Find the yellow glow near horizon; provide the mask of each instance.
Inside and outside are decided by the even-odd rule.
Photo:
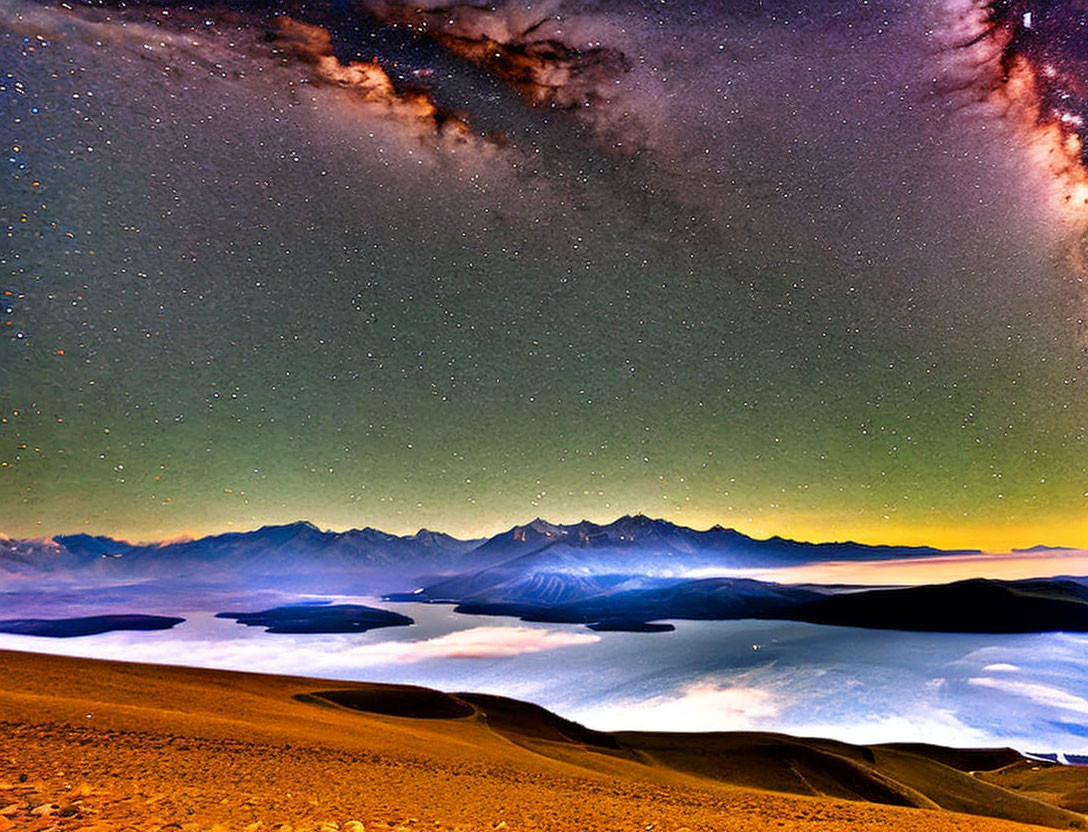
[[[684,513],[644,511],[646,515],[702,531],[716,525],[734,529],[750,537],[761,540],[776,537],[807,543],[839,543],[850,542],[873,546],[922,546],[945,550],[977,550],[988,553],[1007,553],[1036,546],[1088,550],[1088,516],[1072,522],[1058,517],[1048,522],[1018,525],[983,522],[955,524],[890,524],[880,527],[833,522],[820,518],[798,518],[773,525],[734,517],[716,520]],[[231,532],[251,531],[266,525],[280,525],[307,519],[306,517],[251,516],[245,521],[158,531],[139,527],[105,528],[97,524],[75,529],[56,530],[22,537],[43,537],[80,532],[108,536],[123,542],[165,544]],[[310,521],[323,530],[337,531],[372,526],[390,534],[409,535],[424,527],[463,539],[486,538],[531,521],[533,516],[509,517],[485,526],[468,523],[446,525],[424,522],[387,522],[363,518],[354,523],[334,522],[332,518],[313,517]],[[552,523],[569,525],[585,519],[601,525],[613,522],[620,515],[552,516],[542,512],[543,519]],[[1087,560],[1082,571],[1088,572]]]

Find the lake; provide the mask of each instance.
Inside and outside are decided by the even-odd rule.
[[[859,742],[922,741],[954,746],[1010,745],[1022,751],[1084,753],[1088,748],[1088,635],[1059,633],[1006,635],[910,633],[755,620],[716,622],[677,621],[671,633],[592,632],[577,625],[527,623],[508,618],[461,615],[444,605],[386,604],[372,598],[324,596],[321,600],[372,604],[410,615],[417,624],[356,634],[278,636],[213,616],[224,608],[180,610],[162,602],[124,611],[182,615],[188,620],[171,631],[117,632],[72,639],[0,635],[0,648],[79,656],[343,679],[417,684],[443,689],[489,692],[532,701],[593,728],[689,731],[762,730]],[[63,614],[87,614],[85,607]]]

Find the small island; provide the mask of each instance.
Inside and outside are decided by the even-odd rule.
[[[599,631],[608,631],[654,633],[672,632],[676,629],[673,624],[665,622],[644,621],[636,619],[611,618],[587,624],[588,629]]]
[[[185,618],[139,614],[114,614],[60,619],[40,619],[36,618],[0,620],[0,633],[58,638],[67,638],[94,635],[114,631],[150,631],[171,629],[178,624],[185,622]]]
[[[386,627],[413,625],[415,620],[402,614],[363,605],[343,604],[339,605],[288,605],[253,613],[223,612],[216,614],[217,618],[233,619],[242,625],[265,627],[267,633],[284,634],[323,634],[361,632]]]

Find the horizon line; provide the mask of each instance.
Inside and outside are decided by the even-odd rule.
[[[0,531],[0,540],[13,541],[55,541],[59,537],[69,537],[79,535],[104,538],[130,546],[156,546],[161,548],[171,545],[208,539],[229,534],[251,534],[265,529],[304,525],[312,527],[323,534],[344,534],[352,532],[373,531],[400,539],[415,537],[423,533],[441,534],[461,542],[486,541],[506,532],[540,523],[563,528],[587,524],[601,528],[606,528],[625,519],[644,518],[649,521],[665,523],[673,527],[702,533],[717,530],[733,532],[751,540],[762,542],[777,540],[815,546],[862,546],[875,549],[927,549],[946,554],[970,555],[975,554],[1029,554],[1036,551],[1085,551],[1077,546],[1056,546],[1040,543],[1027,547],[1011,547],[1004,551],[991,551],[978,547],[962,547],[944,548],[928,544],[863,543],[854,539],[806,540],[777,534],[761,537],[745,533],[737,528],[714,523],[704,528],[676,523],[661,517],[654,517],[642,511],[617,515],[613,520],[601,524],[584,518],[571,523],[557,523],[538,516],[530,520],[501,527],[496,531],[478,536],[462,537],[440,530],[421,526],[414,533],[396,534],[371,525],[349,526],[343,528],[323,527],[310,520],[301,518],[283,523],[264,523],[243,529],[226,529],[203,534],[185,533],[157,539],[136,540],[88,532],[64,532],[32,537],[14,537]]]

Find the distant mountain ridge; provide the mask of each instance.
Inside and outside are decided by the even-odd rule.
[[[83,574],[105,577],[193,578],[212,579],[221,575],[312,576],[333,574],[398,574],[402,580],[460,575],[516,562],[512,568],[520,574],[532,565],[539,571],[591,574],[639,574],[649,576],[674,576],[698,569],[737,569],[800,564],[831,560],[869,560],[969,553],[975,550],[946,551],[927,547],[872,546],[855,543],[805,543],[776,537],[761,541],[720,525],[701,531],[640,515],[627,515],[605,525],[584,521],[569,525],[552,524],[540,518],[484,539],[464,540],[426,529],[401,537],[369,527],[340,531],[323,531],[307,521],[173,542],[133,544],[107,537],[84,534],[60,535],[44,540],[0,540],[0,575]],[[482,579],[494,583],[495,574]]]
[[[425,573],[444,572],[466,566],[460,557],[478,546],[481,540],[461,540],[445,534],[423,529],[412,535],[398,536],[368,527],[341,532],[323,531],[305,521],[242,532],[229,532],[191,540],[163,543],[134,544],[106,537],[82,534],[60,535],[44,540],[0,540],[0,580],[4,574],[25,576],[46,575],[100,578],[179,578],[213,582],[257,576],[276,576],[287,582],[329,584],[329,575],[401,574],[406,564]]]
[[[747,560],[763,558],[770,564],[813,562],[832,559],[879,559],[899,557],[920,557],[944,554],[979,554],[977,549],[943,550],[934,548],[860,544],[852,542],[810,543],[790,540],[777,536],[764,540],[755,539],[735,530],[717,525],[702,531],[637,514],[623,516],[609,524],[601,525],[586,521],[570,525],[552,524],[540,518],[498,534],[487,540],[480,548],[515,550],[519,556],[559,545],[577,549],[638,549],[672,556],[702,552],[727,552],[744,556]]]
[[[743,578],[648,579],[637,576],[584,576],[532,573],[489,586],[462,584],[473,591],[459,598],[449,597],[452,581],[409,594],[388,594],[384,600],[456,604],[455,611],[467,614],[518,617],[526,621],[585,624],[593,629],[645,630],[647,625],[668,620],[790,620],[817,624],[910,631],[994,633],[1088,632],[1088,582],[1066,578],[1007,581],[979,578],[945,584],[843,591],[835,588],[791,586]]]

